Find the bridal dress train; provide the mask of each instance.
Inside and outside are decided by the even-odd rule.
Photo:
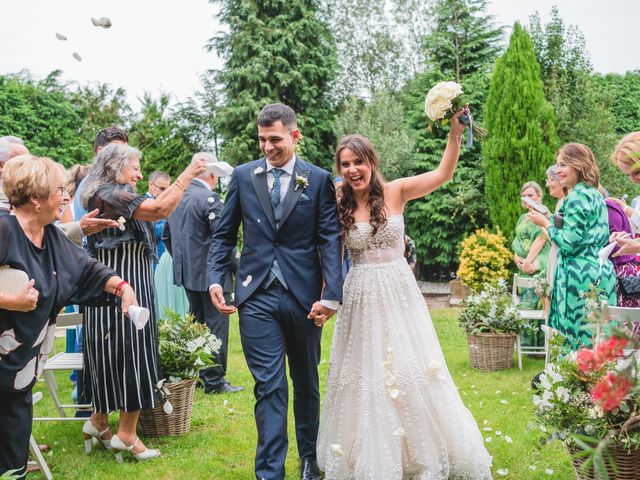
[[[349,232],[345,241],[353,263],[344,285],[343,303],[338,311],[333,340],[327,387],[318,440],[318,461],[328,480],[445,480],[454,479],[477,480],[491,479],[491,458],[485,448],[483,439],[472,415],[463,404],[447,368],[427,307],[409,266],[404,258],[404,224],[402,215],[393,215],[374,237],[369,223],[356,223],[356,229]]]

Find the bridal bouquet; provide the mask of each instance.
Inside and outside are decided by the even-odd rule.
[[[463,90],[461,85],[455,82],[449,81],[444,81],[437,84],[429,91],[425,99],[425,111],[431,122],[430,127],[435,123],[442,125],[446,125],[454,113],[463,108],[465,104],[462,99]],[[471,134],[469,135],[467,145],[472,146],[472,137],[479,141],[485,138],[488,132],[478,124],[474,122],[470,114],[465,113],[460,118],[461,121],[470,127]]]

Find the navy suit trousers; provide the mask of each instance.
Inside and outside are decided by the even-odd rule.
[[[205,324],[214,335],[222,341],[219,353],[216,355],[216,359],[217,366],[201,370],[200,376],[204,383],[204,387],[206,392],[220,389],[225,381],[225,377],[227,368],[227,361],[229,330],[229,316],[221,314],[212,304],[210,296],[208,292],[194,291],[184,288],[190,305],[190,311],[198,322]],[[230,294],[225,294],[226,303],[230,304]]]
[[[288,290],[280,286],[273,286],[267,289],[261,287],[239,307],[240,329],[243,349],[248,366],[255,380],[254,394],[256,399],[255,414],[258,432],[255,472],[257,479],[280,480],[285,478],[284,464],[288,447],[287,431],[288,385],[285,362],[287,357],[294,393],[294,414],[299,458],[315,459],[320,410],[320,400],[318,372],[322,330],[306,317],[308,313]]]

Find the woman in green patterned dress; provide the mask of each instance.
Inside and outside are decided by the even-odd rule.
[[[608,243],[609,234],[607,209],[604,199],[597,189],[600,175],[593,154],[589,148],[584,145],[576,143],[568,143],[560,148],[557,155],[558,176],[562,185],[572,189],[565,199],[559,213],[564,219],[562,228],[551,226],[548,218],[535,212],[528,214],[532,221],[548,231],[550,239],[558,246],[559,252],[558,265],[556,269],[552,296],[549,322],[551,326],[566,335],[568,344],[574,349],[592,345],[593,329],[588,326],[589,321],[585,316],[585,300],[579,293],[588,291],[591,285],[596,285],[610,305],[615,305],[616,298],[615,289],[616,281],[612,264],[608,260],[600,267],[598,251]]]
[[[529,277],[539,274],[545,275],[547,266],[550,245],[540,227],[527,218],[527,214],[521,214],[515,229],[515,237],[511,246],[514,253],[514,261],[519,271],[516,273],[521,277]],[[532,287],[527,289],[520,289],[518,293],[520,302],[517,308],[531,310],[541,308],[541,301]],[[530,181],[521,186],[520,197],[527,197],[541,204],[543,196],[542,188],[536,182]]]

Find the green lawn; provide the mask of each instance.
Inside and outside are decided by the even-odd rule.
[[[246,389],[241,393],[225,395],[207,395],[197,389],[190,433],[180,437],[145,440],[149,446],[161,448],[161,459],[139,464],[129,459],[122,465],[118,465],[111,454],[97,447],[90,456],[84,455],[80,422],[37,423],[34,427],[36,439],[53,447],[46,458],[56,479],[110,479],[119,478],[154,479],[252,479],[256,435],[253,417],[252,379],[244,361],[239,340],[236,318],[232,322],[229,358],[228,379]],[[525,359],[522,373],[515,367],[511,370],[490,373],[470,369],[465,336],[457,326],[454,309],[432,311],[439,337],[450,369],[464,402],[472,412],[481,429],[492,428],[482,432],[493,461],[494,478],[519,479],[570,479],[574,477],[567,454],[560,444],[540,445],[540,432],[532,424],[532,393],[529,388],[530,379],[544,367],[541,359]],[[290,407],[289,452],[287,463],[287,479],[298,479],[298,468],[292,415]],[[331,338],[331,327],[327,325],[323,341],[323,359],[321,365],[321,380],[326,378]],[[45,391],[45,399],[35,406],[35,415],[55,414]],[[66,376],[60,375],[59,382],[66,402],[71,385]],[[496,472],[501,469],[509,469],[504,477]],[[115,414],[111,422],[114,427],[117,419]],[[28,478],[42,478],[38,473]],[[62,347],[62,340],[58,340],[58,347]],[[44,390],[41,383],[36,389]]]

